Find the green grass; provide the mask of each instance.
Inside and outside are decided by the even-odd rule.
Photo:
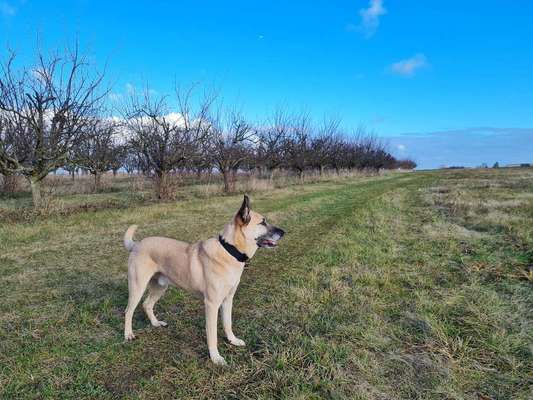
[[[252,206],[288,231],[276,251],[259,251],[244,273],[234,306],[234,331],[248,343],[244,349],[227,345],[219,328],[219,349],[230,365],[224,369],[210,364],[205,341],[203,301],[179,290],[170,290],[156,306],[156,313],[170,324],[168,328],[152,328],[140,309],[135,313],[134,326],[138,339],[130,344],[122,342],[123,312],[127,301],[126,254],[121,242],[124,229],[133,222],[140,225],[138,237],[157,234],[193,241],[216,234],[238,206],[241,196],[227,196],[86,212],[42,218],[32,223],[4,223],[0,227],[0,398],[104,398],[167,398],[310,399],[318,398],[389,399],[525,399],[531,397],[533,278],[533,171],[528,170],[442,171],[318,183],[253,194]]]

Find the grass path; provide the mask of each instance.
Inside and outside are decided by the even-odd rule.
[[[399,175],[338,183],[324,183],[277,190],[252,197],[252,205],[289,232],[277,250],[260,252],[245,272],[235,299],[234,329],[247,343],[247,348],[235,348],[220,340],[220,352],[231,365],[224,369],[209,364],[204,336],[203,302],[177,290],[169,291],[156,307],[156,312],[170,324],[165,330],[152,328],[138,309],[133,322],[139,339],[132,343],[122,343],[123,310],[127,301],[126,256],[120,237],[130,223],[140,224],[139,236],[159,234],[193,241],[216,233],[240,202],[236,196],[154,205],[122,210],[108,210],[47,219],[34,224],[0,226],[0,287],[6,298],[0,305],[0,397],[11,398],[302,398],[348,398],[371,399],[419,398],[527,398],[531,363],[528,308],[532,305],[531,283],[508,275],[496,281],[485,270],[473,272],[471,266],[493,256],[491,263],[511,264],[521,257],[498,231],[486,231],[483,237],[446,236],[436,229],[451,220],[426,199],[431,189],[453,181],[436,173]],[[495,256],[486,249],[496,242],[510,249]],[[530,238],[523,231],[512,240]]]

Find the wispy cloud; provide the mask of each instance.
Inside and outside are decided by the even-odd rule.
[[[112,92],[108,94],[108,98],[113,102],[117,102],[121,100],[122,100],[123,96],[121,93],[118,93]]]
[[[380,21],[380,17],[386,14],[387,12],[383,5],[383,0],[370,0],[367,8],[360,9],[359,13],[361,18],[359,29],[366,38],[369,38],[375,34],[379,25]],[[354,25],[349,25],[352,30]]]
[[[490,165],[497,161],[502,165],[520,163],[533,163],[533,128],[474,127],[469,128],[444,131],[422,132],[413,132],[387,137],[388,142],[397,156],[401,157],[410,156],[418,163],[419,168],[437,168],[443,165],[452,166],[450,165],[473,167],[486,163]]]
[[[129,95],[133,95],[135,93],[135,89],[134,85],[130,83],[126,83],[125,86],[126,93]]]
[[[15,15],[17,10],[16,9],[15,7],[6,1],[0,1],[0,14],[6,17],[10,17]]]
[[[394,73],[401,76],[406,77],[410,77],[414,76],[417,70],[424,68],[428,66],[428,62],[426,56],[423,54],[417,54],[412,57],[394,63],[390,66],[390,70]]]
[[[138,86],[136,86],[128,81],[124,86],[124,93],[110,93],[109,98],[112,100],[117,100],[122,99],[124,95],[129,96],[133,96],[140,93],[155,96],[159,95],[159,92],[157,90],[147,87],[143,88],[139,91]]]

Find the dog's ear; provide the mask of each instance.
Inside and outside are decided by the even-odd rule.
[[[241,224],[246,225],[250,222],[251,218],[250,213],[250,203],[249,199],[247,195],[244,195],[243,203],[242,204],[237,214],[237,218]]]

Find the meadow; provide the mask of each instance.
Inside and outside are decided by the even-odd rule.
[[[123,314],[127,301],[126,252],[122,244],[123,233],[130,224],[139,224],[137,239],[155,234],[193,241],[216,235],[240,205],[242,194],[222,195],[206,186],[180,188],[176,201],[154,202],[142,183],[124,180],[100,194],[61,193],[61,208],[39,216],[29,211],[30,194],[0,195],[0,399],[167,399],[172,398],[287,399],[530,399],[532,394],[533,348],[533,169],[532,168],[428,171],[319,179],[302,184],[239,188],[251,192],[252,207],[288,232],[277,249],[260,251],[245,270],[234,304],[234,332],[248,344],[242,349],[226,343],[219,323],[219,349],[229,365],[220,368],[209,361],[205,339],[203,301],[177,289],[169,290],[156,307],[156,315],[170,324],[165,328],[152,328],[140,307],[134,315],[135,342],[123,342]]]

